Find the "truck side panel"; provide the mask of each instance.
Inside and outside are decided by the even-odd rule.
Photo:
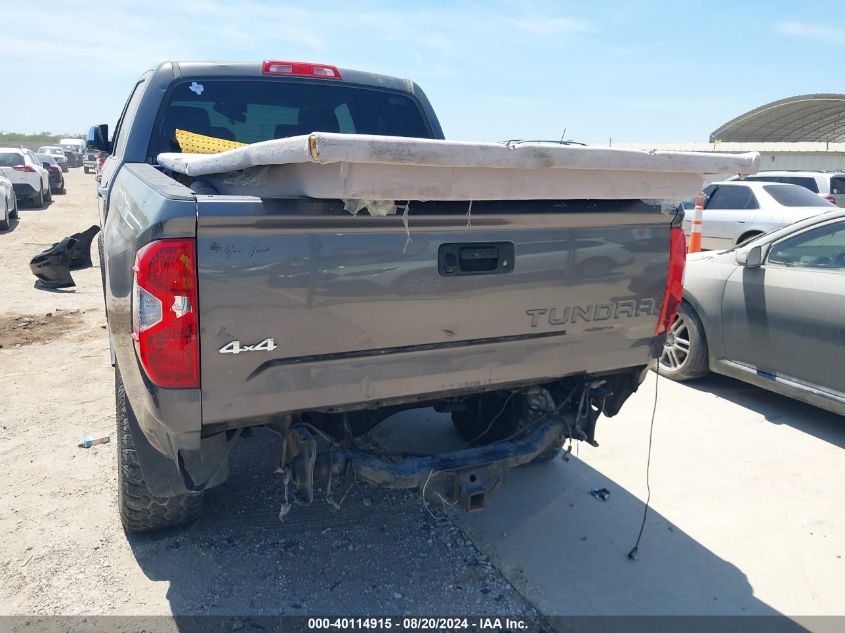
[[[102,228],[104,242],[107,246],[104,253],[105,291],[109,328],[114,352],[127,392],[132,394],[131,405],[149,442],[161,452],[175,459],[178,449],[199,449],[201,418],[200,389],[159,389],[148,381],[138,362],[132,337],[131,308],[135,255],[141,247],[153,240],[170,237],[194,237],[196,229],[196,200],[189,190],[147,164],[127,164],[119,171],[112,184],[109,199],[109,210]]]

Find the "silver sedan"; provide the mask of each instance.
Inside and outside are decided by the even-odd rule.
[[[700,377],[710,371],[730,376],[845,416],[845,210],[837,210],[803,220],[726,251],[689,255],[685,275],[684,298],[679,314],[668,335],[659,366],[660,374],[679,381]]]
[[[762,182],[732,181],[712,184],[703,189],[706,199],[703,212],[702,249],[720,249],[729,248],[756,236],[788,225],[805,218],[823,213],[836,206],[803,187],[793,184]],[[691,211],[685,214],[684,225],[685,232],[689,237],[693,215]]]

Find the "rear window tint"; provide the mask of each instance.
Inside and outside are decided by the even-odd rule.
[[[778,176],[757,175],[744,178],[748,181],[769,182],[793,184],[803,187],[814,193],[819,193],[818,184],[814,177],[800,176]]]
[[[749,187],[738,185],[720,185],[710,196],[706,206],[707,209],[743,210],[759,208],[756,198]]]
[[[14,153],[0,153],[0,166],[9,167],[25,164],[24,156],[22,154]]]
[[[411,96],[382,89],[366,88],[341,83],[251,80],[180,81],[170,92],[168,100],[160,113],[150,148],[150,154],[181,151],[175,140],[175,128],[228,140],[249,143],[306,134],[317,131],[325,132],[371,134],[427,138],[433,137],[417,102]]]
[[[835,176],[831,178],[831,194],[845,194],[845,176]]]
[[[794,186],[765,186],[762,188],[780,204],[789,207],[830,207],[834,206],[830,202],[802,187]]]

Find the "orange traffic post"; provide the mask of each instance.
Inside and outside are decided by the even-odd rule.
[[[701,233],[703,222],[704,195],[700,194],[695,197],[694,210],[694,216],[692,222],[688,251],[690,253],[701,252]]]

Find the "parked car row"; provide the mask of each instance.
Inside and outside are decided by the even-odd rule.
[[[27,200],[37,208],[43,208],[52,198],[52,192],[65,193],[65,182],[61,167],[57,160],[57,156],[51,153],[36,153],[26,148],[0,148],[0,173],[10,184],[15,195],[15,211],[19,201]],[[4,214],[5,220],[9,218]],[[6,206],[6,212],[10,211]]]
[[[40,155],[47,155],[52,157],[54,161],[58,164],[62,172],[68,172],[69,160],[62,148],[58,146],[43,146],[38,149],[36,153]]]
[[[65,183],[63,174],[63,170],[52,155],[48,154],[37,153],[35,157],[42,161],[43,166],[48,170],[49,182],[51,191],[62,194],[66,192],[65,187]]]
[[[68,158],[70,168],[71,167],[81,167],[83,164],[83,154],[85,151],[85,140],[77,138],[73,139],[67,138],[65,139],[61,139],[58,145],[63,149]]]
[[[37,208],[44,208],[46,204],[52,200],[53,193],[62,194],[66,193],[65,174],[69,167],[82,166],[82,156],[81,152],[84,142],[79,139],[63,139],[61,146],[47,145],[43,146],[36,152],[24,147],[16,148],[0,148],[0,217],[0,230],[7,230],[10,225],[10,220],[18,217],[18,208],[20,203],[28,203]]]
[[[84,141],[81,139],[62,139],[61,143],[50,145],[46,145],[39,148],[37,153],[42,154],[48,154],[52,155],[63,172],[67,172],[68,168],[83,166],[83,153],[85,150]]]

